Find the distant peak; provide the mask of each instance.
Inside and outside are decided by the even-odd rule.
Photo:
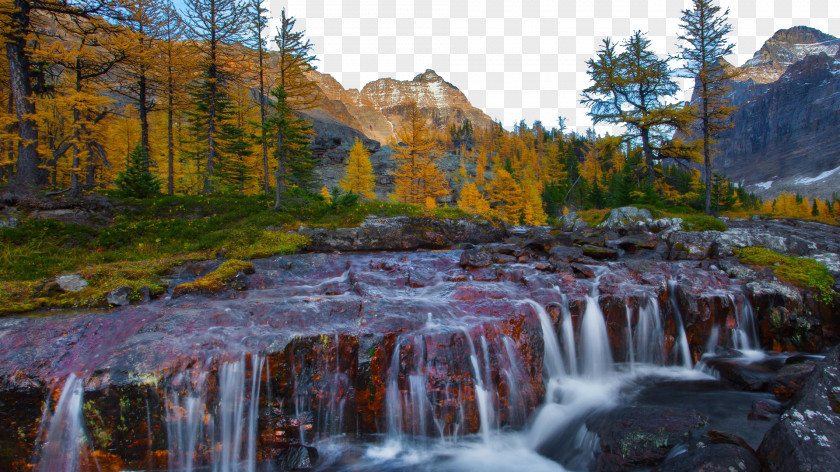
[[[414,77],[413,81],[416,82],[442,81],[443,80],[435,71],[431,69],[427,69],[424,73],[419,74]]]
[[[817,29],[808,26],[801,25],[779,30],[767,41],[769,42],[796,44],[811,44],[820,43],[837,39],[836,37],[825,33]]]

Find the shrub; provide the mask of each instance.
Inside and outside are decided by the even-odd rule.
[[[692,215],[683,218],[682,229],[684,231],[725,231],[728,229],[725,223],[719,219],[715,217],[707,215]]]

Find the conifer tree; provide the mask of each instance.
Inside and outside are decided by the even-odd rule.
[[[602,48],[597,52],[597,58],[587,61],[588,73],[594,85],[584,90],[581,103],[590,107],[594,123],[624,124],[632,136],[640,138],[649,182],[653,184],[655,173],[654,162],[666,158],[689,159],[693,157],[693,149],[680,141],[667,139],[674,130],[687,131],[691,120],[689,112],[680,105],[666,103],[664,99],[673,95],[679,90],[678,84],[672,79],[667,60],[661,59],[650,49],[650,42],[641,31],[636,31],[631,37],[622,43],[623,51],[619,52],[610,38],[604,39]]]
[[[206,193],[212,190],[212,179],[220,144],[217,139],[221,118],[220,113],[224,100],[224,87],[229,79],[229,74],[223,68],[224,48],[228,45],[243,40],[246,29],[246,8],[241,0],[185,0],[186,8],[185,25],[187,34],[194,46],[201,53],[203,74],[202,79],[195,93],[195,97],[203,101],[203,105],[199,108],[204,116],[201,120],[207,128],[202,131],[206,142],[206,159],[202,192]]]
[[[149,171],[149,156],[139,143],[129,156],[129,161],[125,171],[120,173],[116,179],[115,183],[120,194],[126,197],[141,198],[147,198],[160,193],[160,180]]]
[[[465,184],[461,190],[460,198],[458,201],[458,207],[466,213],[482,215],[488,214],[490,210],[489,204],[482,194],[478,190],[475,184],[470,182]]]
[[[256,48],[258,63],[258,74],[259,82],[258,97],[260,112],[261,143],[263,170],[263,181],[264,191],[267,195],[270,191],[269,174],[268,149],[268,141],[265,134],[266,106],[265,63],[266,55],[265,49],[266,43],[263,34],[268,26],[267,9],[262,6],[262,0],[247,0],[248,10],[248,16],[250,35],[249,45]]]
[[[729,9],[721,13],[721,8],[713,3],[713,0],[693,0],[693,10],[683,10],[681,25],[685,32],[678,38],[685,43],[680,45],[680,58],[685,61],[685,69],[695,77],[695,90],[699,92],[696,106],[692,111],[693,117],[699,122],[703,149],[703,161],[706,190],[705,197],[705,213],[711,215],[712,160],[714,152],[715,136],[734,125],[729,119],[736,108],[729,106],[726,97],[731,89],[726,82],[734,76],[724,65],[723,57],[731,53],[734,45],[725,38],[731,31],[731,26],[728,22]]]
[[[547,222],[547,216],[543,208],[543,202],[541,196],[541,190],[538,183],[534,180],[528,179],[522,183],[523,197],[523,203],[522,218],[524,223],[530,225],[545,225]]]
[[[272,112],[265,122],[266,134],[276,140],[277,145],[275,152],[278,164],[275,174],[276,183],[275,194],[275,209],[279,209],[281,194],[286,188],[286,183],[289,182],[301,188],[307,188],[311,183],[311,177],[315,162],[309,149],[312,133],[312,125],[302,118],[296,115],[290,105],[285,91],[281,85],[278,85],[271,91],[275,101],[271,102]]]
[[[507,170],[498,167],[494,172],[494,176],[488,186],[488,195],[490,200],[495,206],[496,213],[506,222],[510,224],[519,224],[523,206],[523,200],[522,189]]]
[[[438,155],[437,143],[432,136],[425,118],[416,103],[411,103],[406,114],[406,121],[402,127],[397,133],[399,144],[394,158],[397,163],[397,168],[393,173],[395,180],[395,192],[400,202],[418,205],[424,205],[427,197],[437,198],[449,195],[449,187],[443,175],[434,162]]]
[[[186,48],[181,40],[184,33],[183,21],[178,11],[172,3],[168,2],[165,6],[165,22],[161,28],[162,41],[158,42],[159,53],[165,66],[164,77],[160,80],[165,83],[163,87],[166,103],[167,125],[167,193],[173,195],[175,191],[175,147],[174,138],[175,114],[177,99],[186,88],[186,84],[191,74],[188,58],[193,55],[187,53]]]
[[[358,194],[367,199],[372,200],[377,197],[374,193],[375,179],[372,166],[369,157],[369,152],[364,148],[363,144],[357,137],[352,148],[351,148],[347,162],[345,175],[339,183],[339,188],[347,192],[353,192]]]

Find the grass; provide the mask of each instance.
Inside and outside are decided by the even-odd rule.
[[[818,292],[820,300],[826,303],[832,303],[838,295],[833,289],[834,279],[826,267],[814,259],[786,256],[763,247],[748,247],[736,251],[736,255],[743,263],[762,266],[772,267],[778,278],[801,287],[812,289]]]
[[[683,221],[681,226],[683,231],[725,231],[728,229],[726,224],[716,217],[707,215],[688,215],[682,217]]]
[[[180,295],[188,293],[201,293],[208,294],[217,293],[229,287],[230,283],[237,274],[241,272],[248,274],[254,273],[254,267],[252,263],[234,259],[224,262],[215,270],[204,276],[199,278],[192,282],[176,286],[174,290],[174,295]]]

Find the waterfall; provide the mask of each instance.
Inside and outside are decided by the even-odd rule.
[[[606,325],[603,314],[598,303],[597,295],[588,295],[586,299],[586,307],[581,326],[581,374],[590,379],[602,378],[612,371],[613,362]]]
[[[560,349],[560,345],[557,338],[552,321],[550,317],[543,306],[533,300],[525,300],[533,309],[539,318],[543,336],[544,344],[544,364],[548,380],[558,380],[566,374],[563,365],[563,361]]]
[[[674,349],[678,349],[678,356],[682,362],[682,366],[690,369],[693,367],[693,363],[687,338],[684,326],[683,317],[677,301],[676,295],[677,279],[670,279],[668,282],[669,301],[672,307],[677,326],[677,343]]]
[[[84,432],[82,412],[83,396],[83,381],[74,374],[70,374],[65,382],[54,411],[49,420],[45,438],[39,450],[40,458],[34,470],[40,472],[78,472],[80,468],[80,455],[82,451],[82,446],[86,439]]]
[[[568,364],[568,372],[575,377],[578,373],[577,359],[573,325],[570,311],[568,307],[568,302],[564,293],[561,297],[562,301],[561,307],[562,317],[561,334],[562,332],[563,347],[565,351],[566,360]]]
[[[388,439],[399,439],[402,434],[402,405],[401,394],[398,382],[400,367],[400,353],[401,345],[399,340],[395,345],[388,372],[388,377],[386,391],[386,415],[388,423],[387,430]]]
[[[735,309],[736,326],[733,330],[732,336],[733,348],[740,350],[754,350],[759,348],[759,344],[755,322],[755,318],[753,309],[746,296],[740,297],[736,300],[735,296],[730,293],[729,298]]]
[[[652,296],[646,296],[644,305],[639,308],[638,320],[633,335],[633,343],[637,362],[647,364],[663,365],[665,358],[665,338],[660,309],[657,299]]]
[[[464,328],[463,331],[470,349],[470,360],[473,372],[474,388],[479,411],[480,427],[480,433],[485,443],[489,443],[491,425],[493,421],[493,417],[492,400],[489,392],[482,377],[482,371],[480,367],[478,358],[472,338],[468,330]]]
[[[187,472],[192,472],[194,468],[194,461],[198,446],[203,441],[206,412],[203,396],[206,379],[206,372],[202,372],[196,384],[196,388],[182,396],[177,390],[173,390],[168,393],[166,398],[167,414],[166,420],[168,443],[168,457],[169,469],[181,469]]]

